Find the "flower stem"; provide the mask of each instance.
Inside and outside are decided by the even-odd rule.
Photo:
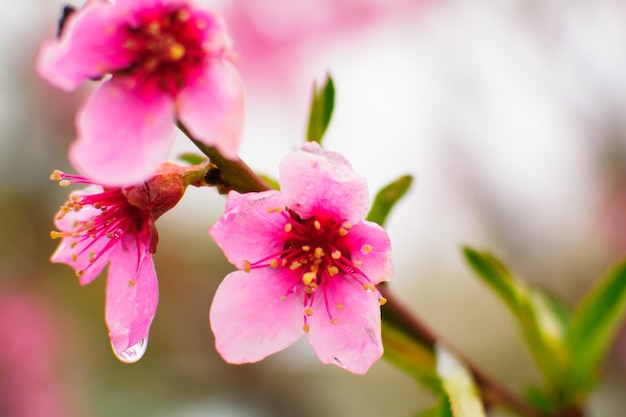
[[[179,121],[178,127],[198,148],[203,153],[209,158],[211,162],[220,169],[224,182],[223,190],[235,190],[241,193],[265,191],[272,188],[244,162],[240,159],[231,160],[223,156],[216,147],[207,145],[193,137],[187,128]]]
[[[506,408],[521,416],[528,417],[569,417],[582,415],[569,412],[548,415],[527,403],[494,380],[448,343],[444,341],[428,327],[390,292],[388,286],[380,285],[380,291],[388,301],[383,308],[382,318],[384,323],[389,324],[407,336],[417,341],[427,349],[434,350],[435,343],[442,343],[462,361],[472,374],[476,384],[480,387],[481,397],[487,408],[498,406]],[[243,161],[239,158],[232,160],[224,157],[217,148],[206,145],[193,137],[189,131],[179,122],[178,126],[198,148],[221,171],[223,179],[223,189],[235,190],[241,193],[266,191],[272,188]],[[401,356],[403,352],[396,352]]]

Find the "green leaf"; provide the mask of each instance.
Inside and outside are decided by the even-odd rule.
[[[574,387],[584,392],[592,388],[597,381],[598,374],[602,361],[606,355],[617,332],[623,322],[626,311],[626,261],[622,261],[611,269],[585,296],[575,310],[573,314],[567,337],[567,342],[572,354],[571,381]]]
[[[567,400],[559,391],[567,386],[567,374],[569,366],[569,351],[566,342],[566,334],[569,323],[569,311],[563,304],[541,289],[529,285],[513,276],[501,262],[490,254],[465,247],[463,251],[467,261],[477,275],[493,290],[497,293],[518,320],[524,338],[534,359],[548,384],[549,391],[553,392],[558,401]]]
[[[456,356],[438,343],[436,347],[437,372],[442,382],[443,388],[449,399],[453,417],[486,417],[484,406],[481,400],[479,391],[473,380],[472,375]]]
[[[321,144],[323,136],[330,122],[334,107],[335,93],[334,84],[331,77],[327,74],[324,84],[319,89],[315,81],[313,85],[313,95],[311,104],[307,134],[307,141],[312,142],[317,142]]]
[[[366,218],[369,220],[382,226],[395,204],[405,195],[412,185],[413,177],[409,175],[406,175],[399,178],[387,185],[379,191],[375,197],[371,208]]]
[[[276,190],[280,190],[280,185],[278,181],[274,178],[263,174],[259,174],[260,177],[267,182],[267,183],[272,189]]]
[[[190,165],[198,165],[208,160],[209,159],[205,156],[200,154],[192,153],[183,153],[178,156],[178,159],[189,164]]]
[[[415,414],[414,417],[453,417],[452,411],[448,395],[443,391],[440,396],[439,401],[432,407],[428,409],[422,411]]]

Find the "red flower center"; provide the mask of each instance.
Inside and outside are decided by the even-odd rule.
[[[163,91],[175,96],[180,92],[183,87],[201,74],[208,52],[203,48],[209,23],[201,16],[194,15],[186,5],[165,5],[149,10],[141,11],[135,16],[137,23],[126,27],[126,38],[122,46],[134,57],[132,66],[116,72],[115,75],[128,77],[141,84],[141,88],[148,92]]]
[[[284,301],[299,288],[304,288],[304,331],[309,332],[307,317],[313,314],[313,303],[320,290],[323,297],[326,311],[333,324],[337,324],[338,320],[333,313],[334,309],[343,310],[343,305],[339,300],[335,300],[332,291],[328,284],[334,279],[345,279],[349,277],[357,283],[365,290],[369,292],[378,292],[370,280],[359,268],[361,261],[352,261],[351,254],[353,250],[359,250],[366,254],[372,251],[371,245],[366,244],[359,248],[351,248],[347,236],[352,226],[349,222],[337,221],[331,217],[323,217],[317,216],[307,219],[302,219],[291,210],[271,209],[269,211],[282,214],[288,221],[285,225],[281,238],[285,242],[282,250],[254,263],[246,263],[244,270],[249,271],[256,268],[270,267],[276,269],[289,269],[299,281],[290,292],[280,297]],[[382,297],[380,303],[385,303]]]

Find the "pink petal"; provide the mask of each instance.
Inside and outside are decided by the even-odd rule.
[[[167,158],[174,136],[173,113],[173,103],[167,95],[158,95],[148,98],[118,82],[112,80],[103,84],[90,97],[77,116],[77,126],[79,137],[70,149],[70,158],[75,167],[84,175],[106,185],[129,185],[138,183],[148,178],[162,161]]]
[[[366,180],[355,173],[347,159],[337,153],[324,150],[315,142],[306,143],[302,150],[291,154],[285,157],[280,164],[280,178],[281,190],[285,197],[286,205],[305,219],[324,212],[331,213],[340,220],[355,223],[362,219],[367,211],[369,198]]]
[[[158,302],[158,287],[157,278],[152,257],[147,251],[146,242],[137,242],[135,236],[127,236],[122,244],[117,247],[108,271],[105,315],[111,341],[113,347],[116,352],[121,353],[138,342],[148,337],[149,329],[155,314]]]
[[[240,138],[243,127],[244,105],[243,89],[239,77],[234,69],[229,63],[219,59],[210,60],[206,72],[184,88],[178,96],[176,101],[179,119],[194,137],[207,145],[217,147],[227,158],[236,158]]]
[[[377,293],[364,291],[360,286],[349,279],[333,281],[326,290],[329,295],[334,302],[344,304],[341,310],[331,305],[333,317],[338,319],[337,325],[332,324],[325,307],[323,297],[317,297],[314,307],[314,314],[307,319],[310,326],[310,331],[307,335],[310,343],[321,362],[327,364],[331,363],[343,367],[349,371],[358,374],[365,374],[370,366],[381,357],[383,350],[381,336],[380,306]]]
[[[391,254],[391,246],[389,237],[382,227],[374,223],[367,221],[363,221],[354,225],[350,230],[346,238],[347,245],[352,248],[351,257],[351,262],[362,262],[359,268],[369,279],[373,284],[377,284],[383,281],[387,281],[393,276],[393,266]],[[365,250],[364,245],[371,245],[371,251]]]
[[[121,14],[117,8],[108,2],[92,2],[68,18],[60,40],[56,39],[46,41],[41,47],[37,61],[37,70],[39,74],[53,84],[67,91],[72,90],[85,80],[89,78],[97,78],[116,69],[127,67],[132,61],[131,57],[123,47],[125,16]]]
[[[227,362],[239,364],[258,361],[289,346],[303,334],[302,325],[303,309],[301,300],[292,295],[287,297],[286,301],[281,301],[281,297],[289,292],[293,284],[274,270],[262,269],[249,272],[237,271],[228,274],[217,289],[210,311],[210,322],[216,341],[216,349]]]
[[[280,191],[269,191],[258,193],[240,194],[232,190],[228,196],[224,215],[208,230],[210,234],[223,251],[228,260],[240,269],[244,269],[245,261],[253,263],[283,249],[283,243],[279,238],[287,221],[283,215],[272,210],[279,208],[285,208]]]

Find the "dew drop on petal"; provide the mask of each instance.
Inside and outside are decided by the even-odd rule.
[[[148,342],[147,338],[141,340],[135,344],[131,346],[122,352],[117,352],[113,346],[113,351],[116,357],[121,361],[125,363],[133,363],[138,361],[145,354],[147,347]]]

